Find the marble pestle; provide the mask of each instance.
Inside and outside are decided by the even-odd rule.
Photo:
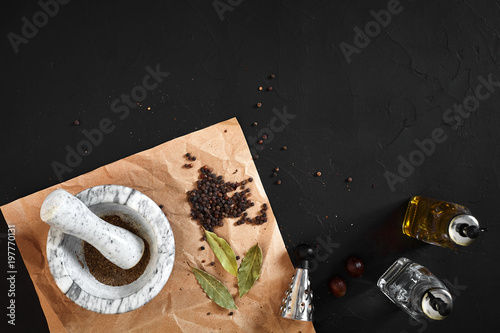
[[[94,246],[104,256],[110,261],[123,269],[129,269],[135,266],[140,260],[143,254],[144,248],[144,243],[142,239],[127,230],[113,225],[101,219],[89,210],[87,206],[77,198],[64,190],[58,189],[48,195],[42,204],[40,214],[42,221],[55,228],[59,229],[63,232],[79,238]]]

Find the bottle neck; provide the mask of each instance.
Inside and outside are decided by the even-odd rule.
[[[486,230],[484,228],[480,228],[479,223],[472,215],[465,214],[461,214],[454,217],[450,222],[448,230],[449,235],[451,240],[456,244],[462,246],[467,246],[473,243],[477,237],[481,232]]]
[[[423,296],[422,301],[422,310],[427,317],[434,320],[441,320],[447,317],[451,313],[452,309],[453,301],[450,293],[446,289],[440,288],[434,288],[426,291]]]

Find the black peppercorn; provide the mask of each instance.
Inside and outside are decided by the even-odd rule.
[[[200,174],[200,178],[196,183],[196,188],[187,192],[187,199],[191,206],[191,210],[190,214],[191,218],[198,221],[205,230],[213,231],[214,228],[224,224],[223,219],[227,217],[234,218],[241,218],[234,224],[237,225],[245,224],[248,214],[245,210],[255,205],[248,197],[251,195],[250,188],[245,188],[245,183],[254,181],[251,177],[240,182],[225,182],[222,176],[213,173],[213,169],[205,166],[199,169]],[[235,191],[232,196],[228,193]],[[239,187],[242,191],[236,191]]]

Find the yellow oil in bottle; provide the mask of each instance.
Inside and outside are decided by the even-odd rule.
[[[403,224],[403,233],[409,236],[420,240],[424,242],[444,247],[455,249],[456,245],[450,238],[448,231],[450,221],[456,216],[462,214],[469,214],[472,212],[467,208],[457,204],[447,202],[419,196],[414,196],[410,201],[408,206]]]

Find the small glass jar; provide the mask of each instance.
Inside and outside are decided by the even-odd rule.
[[[453,300],[448,288],[426,268],[406,258],[400,258],[381,276],[377,283],[377,285],[384,294],[394,303],[401,308],[416,320],[420,321],[426,318],[434,320],[440,320],[446,318],[451,312],[453,305]]]

